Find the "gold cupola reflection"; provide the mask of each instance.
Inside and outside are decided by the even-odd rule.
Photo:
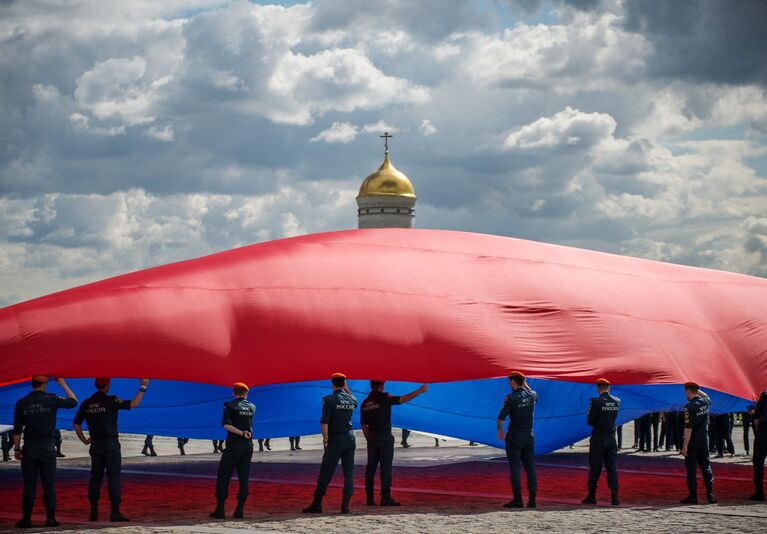
[[[358,209],[358,228],[364,228],[414,228],[416,195],[412,183],[406,175],[395,168],[389,159],[388,139],[394,136],[386,132],[381,137],[385,139],[385,150],[384,161],[377,171],[371,174],[363,181],[357,197]]]

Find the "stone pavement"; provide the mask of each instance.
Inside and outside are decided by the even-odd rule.
[[[538,457],[539,510],[506,510],[500,507],[509,497],[508,471],[502,450],[486,447],[470,447],[464,442],[449,439],[436,449],[432,438],[416,435],[411,449],[397,448],[393,495],[406,505],[397,509],[364,506],[363,468],[355,470],[356,493],[352,503],[353,515],[340,517],[340,468],[325,501],[326,513],[319,517],[304,517],[299,510],[310,501],[321,453],[316,437],[305,440],[307,450],[290,452],[285,439],[273,441],[273,450],[254,454],[246,521],[213,522],[207,515],[213,504],[213,491],[218,455],[202,451],[213,450],[208,441],[191,441],[188,456],[180,457],[174,441],[163,444],[158,453],[172,455],[150,458],[134,455],[138,437],[126,436],[123,483],[123,511],[134,521],[118,528],[107,522],[87,523],[86,489],[89,460],[74,442],[67,441],[67,458],[59,461],[58,490],[60,520],[65,524],[56,531],[143,532],[177,532],[226,533],[248,529],[259,532],[394,532],[496,532],[506,530],[593,532],[608,530],[627,532],[687,532],[702,531],[767,532],[767,505],[743,500],[752,491],[750,465],[744,456],[715,462],[716,492],[721,504],[684,507],[677,502],[685,494],[684,467],[678,456],[662,453],[646,455],[624,450],[620,456],[622,507],[604,506],[609,494],[602,479],[599,493],[600,505],[588,508],[579,504],[585,490],[587,460],[583,445]],[[17,461],[0,465],[0,530],[10,529],[17,516],[22,481]],[[358,450],[357,465],[365,464],[364,449]],[[42,507],[39,503],[37,522],[42,525]],[[235,503],[230,498],[227,511],[230,515]],[[108,507],[103,487],[104,508]],[[232,495],[237,491],[233,480]]]

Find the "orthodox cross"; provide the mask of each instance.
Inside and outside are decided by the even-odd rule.
[[[385,152],[388,156],[388,139],[393,137],[393,135],[389,134],[387,130],[383,135],[380,136],[378,136],[385,139]]]

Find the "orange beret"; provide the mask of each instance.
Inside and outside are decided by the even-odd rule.
[[[508,374],[508,378],[520,378],[525,379],[525,375],[522,373],[518,371],[512,371]]]
[[[694,389],[700,389],[700,387],[697,383],[693,382],[688,382],[684,383],[684,388],[687,389],[691,388]]]
[[[47,375],[36,375],[32,377],[32,380],[39,383],[46,383],[50,380],[49,379]]]
[[[331,375],[331,379],[338,378],[342,378],[346,379],[347,378],[345,374],[341,373],[334,373]]]
[[[607,379],[603,378],[599,378],[596,382],[597,385],[608,386],[610,385],[610,383]]]
[[[246,391],[246,392],[249,391],[249,387],[244,383],[242,382],[238,382],[233,384],[233,389],[238,389]]]

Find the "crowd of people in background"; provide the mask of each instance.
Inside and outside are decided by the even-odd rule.
[[[684,426],[683,411],[670,411],[668,412],[652,412],[634,420],[634,441],[631,448],[639,452],[659,452],[679,451],[682,445],[682,438]],[[738,425],[742,427],[743,454],[747,456],[751,455],[751,432],[755,405],[747,405],[747,411],[734,413],[710,414],[708,419],[709,425],[709,431],[708,440],[709,452],[719,458],[723,458],[725,453],[733,457],[736,453],[735,444],[737,440],[733,438],[733,432]],[[618,450],[622,449],[623,439],[622,426],[618,426],[617,435]]]

